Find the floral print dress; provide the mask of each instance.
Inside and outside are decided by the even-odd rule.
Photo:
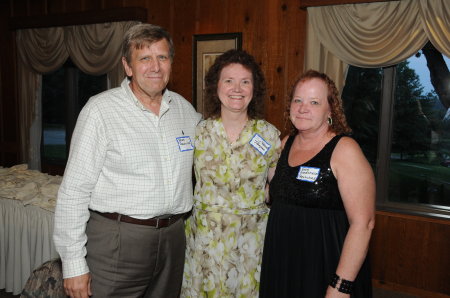
[[[229,143],[221,119],[207,119],[198,125],[196,133],[194,166],[196,179],[192,216],[186,221],[186,234],[187,244],[183,283],[181,297],[257,297],[258,293],[264,237],[269,210],[265,204],[265,187],[269,168],[275,167],[280,153],[280,132],[271,124],[263,120],[249,120],[235,143]]]

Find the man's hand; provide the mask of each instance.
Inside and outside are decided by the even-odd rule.
[[[70,278],[68,278],[64,279],[64,287],[66,295],[70,296],[72,298],[87,298],[92,295],[90,287],[91,279],[90,273],[87,273],[82,275]]]

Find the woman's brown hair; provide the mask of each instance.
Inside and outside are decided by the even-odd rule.
[[[221,72],[225,67],[231,64],[240,64],[252,73],[253,83],[253,97],[249,104],[247,112],[249,119],[262,119],[264,111],[264,102],[266,91],[265,78],[259,66],[253,57],[244,50],[237,50],[233,49],[226,52],[217,58],[206,74],[205,79],[205,101],[206,105],[204,118],[210,118],[215,119],[220,117],[221,113],[221,103],[217,93],[218,84]]]

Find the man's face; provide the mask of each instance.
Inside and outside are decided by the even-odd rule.
[[[161,96],[163,91],[166,87],[170,77],[172,62],[169,55],[169,45],[167,40],[163,39],[149,45],[145,45],[140,49],[133,49],[131,55],[131,59],[130,63],[127,63],[126,59],[122,57],[122,60],[127,76],[132,77],[130,87],[138,99],[142,97],[149,97],[153,99]]]

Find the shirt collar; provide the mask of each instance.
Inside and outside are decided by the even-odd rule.
[[[143,105],[137,98],[130,88],[130,79],[127,77],[122,81],[121,86],[126,92],[133,101],[135,105],[141,109],[142,110],[147,110]],[[168,110],[171,102],[172,102],[173,98],[171,92],[171,91],[166,88],[163,92],[163,96],[162,98],[160,111],[162,112],[161,115],[166,111]]]

